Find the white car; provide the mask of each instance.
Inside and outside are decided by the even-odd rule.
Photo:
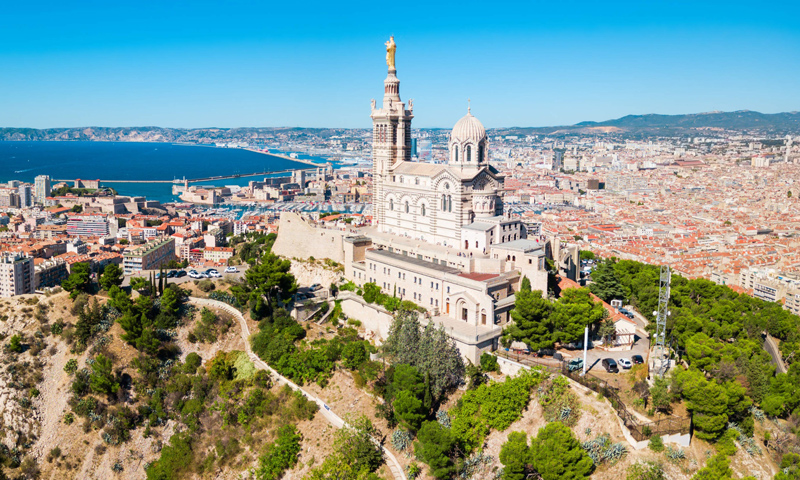
[[[225,268],[224,272],[227,273],[237,273],[238,271],[236,267],[232,266],[229,266]]]
[[[618,364],[624,369],[629,369],[632,367],[632,363],[630,359],[626,358],[621,358],[618,360]]]
[[[211,271],[213,272],[209,272],[208,275],[213,278],[221,278],[222,276],[219,272],[215,271]]]
[[[191,278],[201,278],[197,271],[195,271],[193,270],[188,272],[188,276]]]

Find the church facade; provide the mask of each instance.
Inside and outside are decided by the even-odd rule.
[[[373,99],[371,116],[373,123],[373,220],[379,231],[443,246],[486,253],[490,245],[523,238],[520,223],[504,218],[502,201],[503,177],[489,162],[486,131],[483,125],[470,111],[456,123],[449,138],[449,161],[445,164],[411,162],[411,121],[413,117],[413,101],[406,107],[399,96],[399,83],[394,66],[390,64],[387,78],[384,82],[384,98],[379,108]],[[500,228],[496,236],[494,231],[499,224]]]

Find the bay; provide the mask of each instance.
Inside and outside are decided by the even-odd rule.
[[[0,183],[12,180],[33,182],[36,175],[48,175],[53,179],[101,179],[101,185],[112,187],[122,195],[138,195],[163,202],[178,201],[177,197],[171,194],[171,183],[117,183],[104,180],[168,180],[186,178],[201,178],[213,176],[293,169],[314,168],[309,165],[275,156],[236,148],[224,148],[164,143],[61,141],[0,141]],[[250,180],[259,180],[260,177],[242,177],[203,183],[209,185],[247,185]],[[325,159],[301,155],[298,157],[324,163]]]

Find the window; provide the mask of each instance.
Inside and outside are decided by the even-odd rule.
[[[431,282],[431,287],[429,288],[433,289],[434,287],[434,282]]]
[[[405,213],[409,213],[409,203],[407,200],[405,203]]]
[[[468,319],[468,309],[466,308],[462,308],[462,320],[467,321]]]
[[[415,177],[415,184],[417,185],[421,184],[420,183],[418,176],[416,179]]]
[[[401,272],[398,272],[398,279],[401,279]]]
[[[421,214],[422,216],[426,216],[426,207],[423,203],[421,206]]]
[[[432,297],[430,300],[430,304],[433,305],[434,301]]]
[[[471,160],[471,147],[469,144],[466,148],[466,162],[470,162]]]
[[[439,285],[437,282],[435,285],[435,289],[438,290],[439,290]]]
[[[438,299],[436,300],[435,301],[435,306],[438,307],[439,305]]]
[[[449,295],[450,292],[450,286],[447,286],[447,290],[446,290]]]
[[[478,153],[478,157],[477,161],[480,162],[484,160],[484,147],[483,145],[479,145]]]
[[[389,204],[389,210],[392,211],[394,210],[394,204],[393,199],[390,199]]]
[[[458,162],[459,160],[459,155],[458,146],[455,146],[454,149],[454,156],[455,162]]]
[[[475,247],[477,250],[478,246],[478,242],[476,239],[475,243]]]

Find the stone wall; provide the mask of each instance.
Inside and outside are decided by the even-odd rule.
[[[296,258],[307,259],[312,256],[318,259],[328,258],[339,263],[344,263],[343,238],[347,232],[313,227],[298,214],[291,212],[282,212],[278,232],[278,236],[272,250],[275,254],[290,258]]]

